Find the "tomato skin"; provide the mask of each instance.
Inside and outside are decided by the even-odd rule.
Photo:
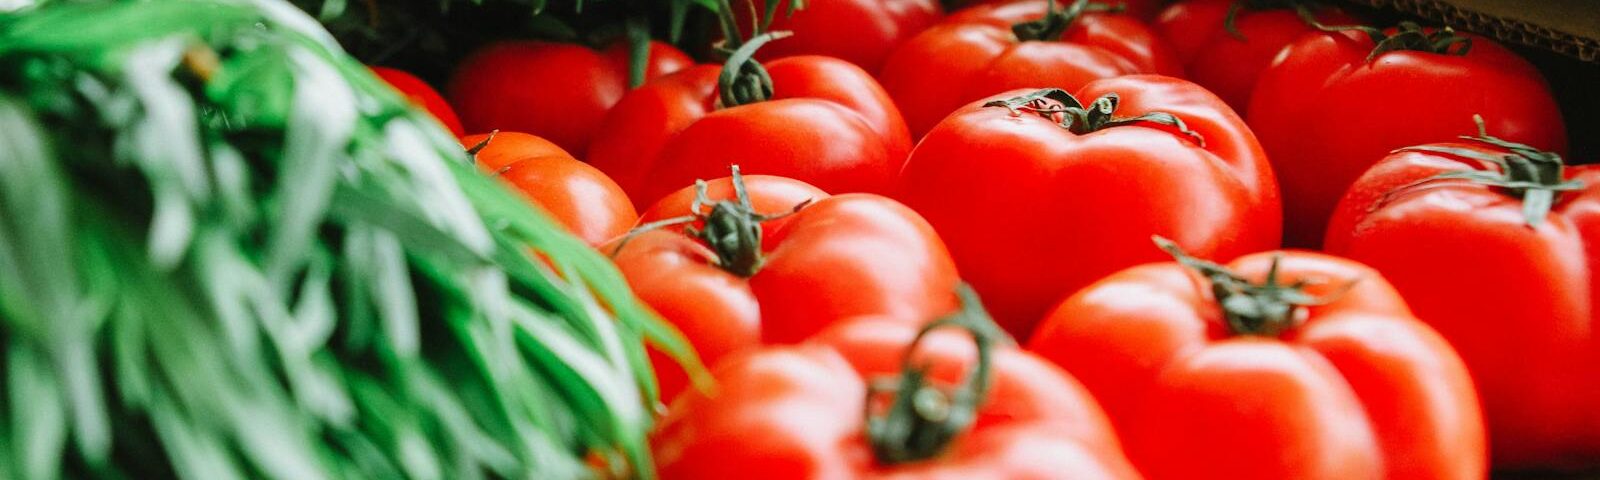
[[[1335,211],[1325,239],[1328,250],[1370,264],[1394,283],[1418,314],[1454,345],[1472,372],[1485,407],[1496,469],[1575,469],[1600,467],[1600,356],[1600,339],[1592,332],[1600,314],[1593,305],[1600,286],[1593,274],[1600,270],[1600,258],[1593,254],[1600,234],[1600,166],[1566,167],[1566,178],[1584,182],[1583,190],[1563,193],[1542,225],[1530,228],[1524,221],[1521,200],[1495,188],[1467,182],[1438,182],[1406,191],[1405,186],[1441,173],[1483,169],[1477,162],[1446,154],[1403,151],[1388,155],[1357,180]],[[1506,150],[1479,144],[1447,143],[1435,145],[1505,156]]]
[[[425,82],[406,71],[387,67],[373,66],[370,69],[387,83],[397,90],[415,105],[427,111],[443,125],[454,135],[459,136],[464,135],[464,130],[455,112],[439,93]]]
[[[1172,5],[1163,10],[1153,25],[1175,50],[1183,64],[1186,78],[1211,90],[1237,111],[1243,112],[1247,108],[1257,79],[1283,48],[1304,34],[1317,31],[1299,18],[1293,9],[1285,8],[1265,10],[1242,9],[1237,15],[1235,26],[1244,39],[1235,38],[1224,28],[1227,12],[1234,0],[1187,0]],[[1336,9],[1325,8],[1317,12],[1318,20],[1327,25],[1354,25],[1358,20]]]
[[[900,357],[916,333],[916,325],[870,318],[847,319],[802,345],[770,348],[738,355],[714,370],[720,386],[715,397],[693,392],[672,406],[653,440],[661,478],[734,478],[755,475],[765,478],[843,478],[900,479],[1017,478],[1133,479],[1139,476],[1125,460],[1101,410],[1078,384],[1055,367],[1012,347],[994,351],[992,388],[975,424],[936,459],[893,466],[877,466],[864,436],[862,414],[867,380],[898,374]],[[935,332],[918,348],[918,356],[928,362],[934,379],[954,384],[974,362],[971,340],[953,332]]]
[[[968,102],[1015,88],[1053,86],[1073,91],[1094,80],[1138,73],[1152,73],[1180,76],[1183,69],[1166,43],[1140,22],[1124,15],[1092,13],[1082,15],[1062,35],[1060,41],[1020,41],[1011,30],[1012,24],[1041,18],[1047,5],[1029,0],[1011,3],[978,5],[952,14],[946,21],[908,40],[890,56],[878,77],[904,115],[914,138],[919,138],[944,117]]]
[[[757,57],[764,61],[791,56],[818,55],[839,58],[859,66],[868,72],[877,72],[885,59],[897,45],[938,22],[943,13],[938,0],[809,0],[804,8],[786,16],[781,9],[775,16],[770,31],[791,31],[795,36],[771,44],[758,52]],[[741,9],[741,25],[749,24]],[[758,2],[757,10],[764,8],[765,2]]]
[[[1040,326],[1027,348],[1076,375],[1105,407],[1136,466],[1151,479],[1325,479],[1398,478],[1479,479],[1487,474],[1487,450],[1480,409],[1464,364],[1442,337],[1411,315],[1403,299],[1376,271],[1355,262],[1318,253],[1291,251],[1247,255],[1232,263],[1233,270],[1253,281],[1261,281],[1279,254],[1281,283],[1309,280],[1306,292],[1316,297],[1334,296],[1327,305],[1304,307],[1305,321],[1274,337],[1230,333],[1208,283],[1176,262],[1142,265],[1114,274],[1062,301]]]
[[[953,310],[957,274],[946,249],[930,227],[910,209],[888,198],[869,194],[828,195],[795,180],[751,175],[744,180],[759,213],[774,214],[789,212],[799,203],[812,198],[812,203],[793,215],[763,223],[764,266],[747,280],[714,266],[715,254],[697,240],[672,230],[649,232],[632,239],[613,259],[640,299],[681,330],[708,365],[714,365],[728,353],[765,343],[797,343],[840,318],[862,315],[917,321]],[[681,191],[648,210],[646,219],[679,217],[690,213]],[[663,380],[663,398],[669,398],[682,387],[680,369],[670,361],[654,363]],[[708,196],[714,200],[733,199],[730,178],[709,181]],[[790,202],[807,191],[815,195]],[[776,204],[782,206],[768,210],[759,207]]]
[[[1318,247],[1333,208],[1348,187],[1377,159],[1397,148],[1449,140],[1473,128],[1473,114],[1482,114],[1489,131],[1504,139],[1564,153],[1567,141],[1561,115],[1542,76],[1532,65],[1490,39],[1471,35],[1472,47],[1465,57],[1414,51],[1390,51],[1366,62],[1374,43],[1359,31],[1337,34],[1309,34],[1292,43],[1259,78],[1247,116],[1273,163],[1285,198],[1285,244],[1295,247]]]
[[[473,53],[458,66],[449,86],[449,96],[467,130],[477,133],[499,130],[524,132],[548,138],[577,157],[585,156],[592,138],[606,113],[628,90],[628,52],[625,43],[615,44],[602,52],[578,45],[536,41],[509,41],[490,44]],[[646,78],[654,78],[689,67],[693,62],[687,55],[666,44],[652,41]]]
[[[1205,139],[1205,148],[1166,127],[1137,124],[1078,135],[1039,115],[1012,116],[1006,109],[974,102],[941,122],[918,144],[902,174],[899,197],[929,220],[948,245],[965,279],[982,295],[998,322],[1019,339],[1025,339],[1039,319],[1061,297],[1128,266],[1162,260],[1162,252],[1147,246],[1152,233],[1171,238],[1198,255],[1226,258],[1275,247],[1280,233],[1279,207],[1270,167],[1248,128],[1216,96],[1184,80],[1155,76],[1130,76],[1089,83],[1076,97],[1086,103],[1110,91],[1121,94],[1120,118],[1156,111],[1172,112]],[[1010,97],[1027,91],[1012,91],[990,99]]]
[[[598,134],[590,162],[616,179],[640,209],[698,179],[725,176],[729,165],[738,164],[747,173],[792,177],[833,193],[861,192],[887,193],[912,144],[901,116],[876,81],[858,67],[838,59],[798,55],[763,64],[775,84],[773,99],[718,110],[716,86],[720,66],[699,66],[663,78],[630,93],[609,116]]]
[[[574,158],[555,144],[536,136],[514,132],[500,132],[475,156],[480,169],[515,188],[532,203],[547,212],[572,233],[591,245],[598,245],[627,232],[639,218],[629,200],[619,187],[599,170]],[[468,148],[474,147],[488,138],[487,134],[465,136],[460,141]]]

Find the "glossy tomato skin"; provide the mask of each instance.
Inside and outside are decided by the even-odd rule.
[[[454,111],[441,95],[424,81],[405,71],[393,68],[374,66],[370,68],[375,74],[410,100],[413,104],[426,110],[452,133],[457,136],[463,135],[464,131],[458,117]]]
[[[780,9],[769,31],[790,31],[793,37],[774,42],[759,51],[756,57],[765,61],[797,55],[818,55],[839,58],[859,66],[869,72],[877,72],[885,59],[897,45],[938,22],[944,13],[938,0],[808,0],[804,8],[786,16]]]
[[[1104,405],[1135,465],[1150,479],[1479,479],[1487,474],[1487,449],[1480,408],[1464,364],[1443,338],[1412,316],[1403,299],[1376,271],[1349,260],[1312,252],[1275,252],[1245,256],[1232,263],[1233,270],[1254,282],[1262,281],[1277,255],[1282,283],[1310,280],[1306,293],[1332,299],[1327,305],[1305,307],[1303,322],[1276,336],[1238,335],[1228,332],[1208,282],[1175,262],[1141,265],[1105,278],[1059,304],[1039,328],[1027,348],[1078,376]]]
[[[915,335],[916,325],[870,318],[847,319],[802,345],[771,348],[738,355],[713,370],[720,383],[715,397],[693,392],[671,407],[653,441],[662,479],[733,478],[755,475],[765,478],[961,479],[966,478],[1045,479],[1131,479],[1139,477],[1122,454],[1102,411],[1078,384],[1055,367],[1015,348],[1001,348],[994,353],[993,384],[975,425],[936,459],[893,466],[877,465],[863,434],[863,405],[868,381],[898,374],[901,356]],[[972,340],[952,332],[936,332],[919,347],[917,354],[931,366],[931,376],[942,383],[954,384],[974,362]]]
[[[1600,239],[1600,169],[1591,166],[1567,167],[1566,176],[1587,185],[1581,191],[1564,193],[1543,224],[1532,228],[1525,223],[1520,199],[1496,188],[1462,181],[1435,182],[1417,188],[1407,186],[1438,174],[1485,168],[1455,155],[1401,151],[1385,157],[1355,183],[1336,210],[1325,237],[1328,250],[1367,263],[1391,280],[1419,315],[1454,345],[1472,372],[1485,407],[1496,469],[1600,468],[1600,368],[1600,340],[1595,336],[1598,257],[1592,253]],[[1440,144],[1493,155],[1505,155],[1506,151],[1481,145]]]
[[[1247,108],[1257,79],[1283,48],[1304,34],[1316,31],[1289,8],[1263,10],[1241,9],[1236,17],[1235,26],[1244,39],[1233,37],[1225,28],[1227,13],[1234,0],[1185,0],[1167,7],[1157,18],[1153,25],[1174,49],[1183,64],[1186,78],[1211,90],[1237,111],[1243,112]],[[1324,8],[1316,12],[1317,18],[1326,25],[1348,25],[1357,23],[1356,19],[1336,9]]]
[[[579,158],[586,155],[590,142],[606,113],[628,90],[628,52],[625,44],[618,43],[602,52],[578,45],[537,41],[511,41],[491,44],[473,53],[458,66],[449,86],[449,96],[467,130],[478,134],[496,130],[523,132],[546,137]],[[687,55],[666,44],[652,41],[646,78],[654,78],[689,67],[693,62]]]
[[[814,200],[794,215],[763,223],[764,265],[752,276],[745,279],[714,266],[715,255],[700,242],[671,229],[634,237],[613,259],[641,299],[686,334],[707,365],[715,365],[725,354],[762,343],[795,343],[810,336],[840,317],[872,315],[911,321],[932,317],[953,310],[953,292],[958,278],[947,251],[932,229],[910,209],[885,197],[868,194],[828,195],[800,182],[776,177],[748,176],[746,186],[759,213],[774,214],[788,212],[807,199]],[[679,217],[690,213],[682,191],[649,210],[646,219]],[[708,195],[715,200],[734,198],[729,178],[709,183]],[[675,365],[656,363],[657,368],[678,375]],[[672,394],[664,384],[664,399]]]
[[[1143,23],[1125,15],[1092,13],[1082,15],[1063,34],[1060,41],[1020,41],[1010,29],[1013,24],[1043,17],[1046,6],[1041,2],[1023,1],[1010,3],[978,5],[952,14],[946,21],[908,40],[889,57],[879,77],[905,117],[914,138],[920,138],[937,122],[966,103],[1011,89],[1053,86],[1073,91],[1092,81],[1135,73],[1153,73],[1179,77],[1183,69],[1168,45]]]
[[[1490,39],[1469,35],[1473,46],[1465,56],[1396,50],[1366,61],[1374,45],[1366,35],[1356,32],[1306,35],[1289,46],[1259,78],[1247,116],[1274,165],[1285,200],[1285,244],[1296,247],[1318,247],[1333,208],[1348,187],[1375,161],[1393,149],[1448,140],[1473,129],[1473,114],[1482,114],[1489,131],[1507,140],[1564,153],[1566,146],[1565,130],[1559,110],[1541,75],[1532,65]]]
[[[573,234],[591,245],[598,245],[627,232],[637,220],[638,216],[632,204],[617,184],[597,169],[574,158],[555,144],[536,136],[514,132],[500,132],[475,156],[480,169],[514,187],[526,198],[547,212]],[[485,134],[463,137],[461,141],[468,148],[474,147],[489,137]]]
[[[982,107],[977,101],[952,115],[925,136],[906,164],[898,195],[939,230],[967,281],[984,297],[997,322],[1023,340],[1048,308],[1064,296],[1104,276],[1133,265],[1162,260],[1162,252],[1147,245],[1152,234],[1167,236],[1198,255],[1226,258],[1275,247],[1280,233],[1279,204],[1270,168],[1248,127],[1217,98],[1194,84],[1163,76],[1131,76],[1093,82],[1077,93],[1085,103],[1113,91],[1122,97],[1117,117],[1131,117],[1158,110],[1175,114],[1204,139],[1205,147],[1166,127],[1143,124],[1114,127],[1081,136],[1035,114],[1015,116],[1002,107]],[[990,98],[1003,98],[1027,92],[1021,89]]]
[[[721,66],[698,66],[661,79],[630,93],[606,119],[589,161],[616,179],[641,208],[697,179],[725,176],[729,165],[738,164],[746,173],[784,176],[801,180],[833,193],[862,192],[887,193],[912,144],[900,114],[878,84],[860,68],[840,59],[799,55],[764,63],[775,87],[771,100],[719,109],[716,85]]]

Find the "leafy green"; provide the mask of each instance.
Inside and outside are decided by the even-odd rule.
[[[0,478],[580,478],[593,475],[584,459],[594,453],[645,477],[653,475],[646,440],[656,393],[642,344],[646,337],[681,358],[693,359],[687,343],[640,305],[606,260],[469,165],[460,145],[344,53],[314,19],[282,0],[49,1],[0,15],[0,349]],[[327,2],[319,13],[338,16],[345,2]]]

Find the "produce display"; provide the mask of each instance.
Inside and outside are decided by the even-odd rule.
[[[1570,87],[1600,82],[1600,71],[1539,47],[1508,45],[1479,18],[1443,26],[1409,15],[1415,2],[1316,0],[0,0],[0,479],[868,479],[1435,480],[1600,478],[1600,251],[1600,181],[1591,102]]]

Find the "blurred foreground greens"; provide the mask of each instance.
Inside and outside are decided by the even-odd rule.
[[[473,169],[454,139],[347,56],[315,19],[284,0],[48,1],[0,15],[0,381],[0,478],[579,478],[596,476],[589,463],[646,478],[652,474],[646,437],[656,400],[641,335],[687,358],[687,345],[634,300],[605,259]]]

